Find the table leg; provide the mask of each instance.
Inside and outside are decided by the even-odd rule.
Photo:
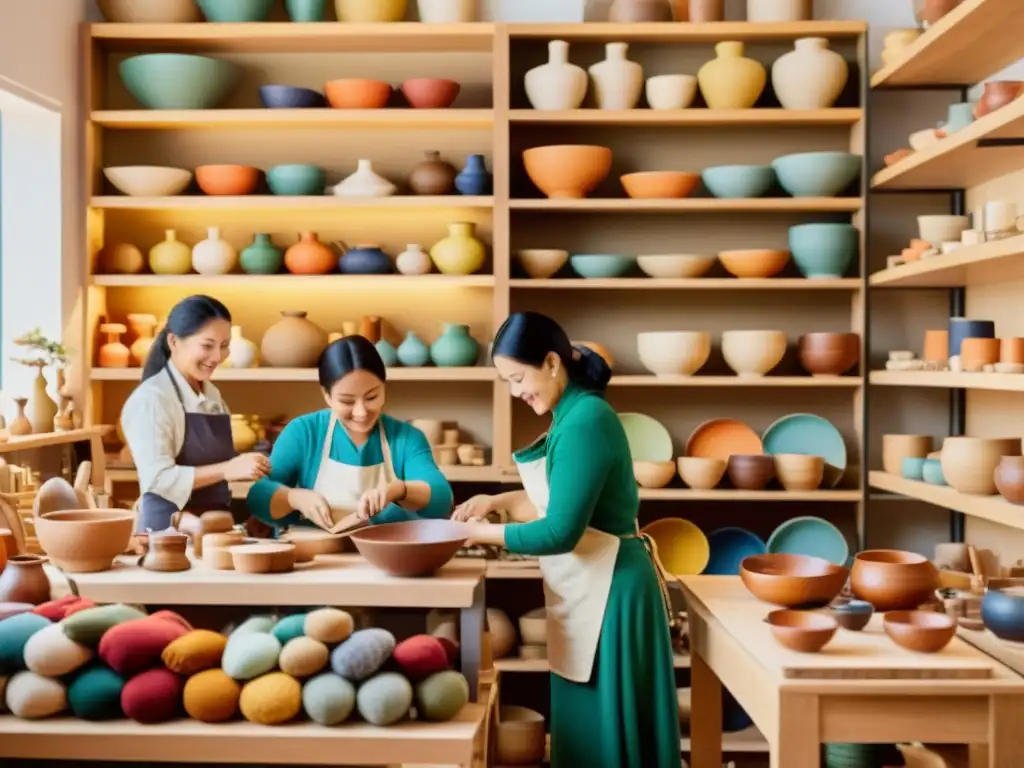
[[[482,658],[482,648],[486,614],[484,581],[482,578],[475,590],[472,606],[460,610],[461,671],[469,683],[470,701],[477,701],[479,697],[479,675]]]
[[[698,653],[694,652],[691,655],[691,702],[690,735],[691,742],[690,761],[691,768],[722,768],[722,685],[716,674]]]
[[[783,694],[780,698],[778,728],[777,733],[770,739],[770,768],[820,768],[820,732],[819,709],[817,697],[810,695]]]
[[[987,754],[986,768],[1021,768],[1024,764],[1024,733],[1021,728],[1021,724],[1024,720],[1024,697],[1007,695],[995,695],[990,697],[989,734]],[[976,765],[972,760],[971,768]]]

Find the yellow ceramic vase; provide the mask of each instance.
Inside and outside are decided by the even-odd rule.
[[[434,245],[430,251],[430,256],[440,272],[447,275],[469,275],[475,273],[484,265],[486,258],[486,247],[475,235],[475,224],[468,222],[456,222],[449,224],[449,235]]]
[[[350,23],[373,23],[402,21],[405,17],[407,9],[407,0],[335,0],[336,15],[339,21]]]
[[[744,46],[742,42],[732,41],[719,42],[715,47],[716,58],[704,64],[699,70],[697,76],[699,87],[709,107],[713,109],[747,109],[753,107],[766,85],[766,71],[763,65],[756,61],[743,56]]]
[[[257,441],[257,435],[248,422],[246,415],[236,414],[231,414],[231,429],[233,445],[236,452],[243,453],[251,451],[254,447]]]
[[[154,274],[174,275],[189,274],[192,270],[191,250],[188,245],[177,240],[175,230],[165,230],[165,240],[154,246],[149,253],[149,266]]]

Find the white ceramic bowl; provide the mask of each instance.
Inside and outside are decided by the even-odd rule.
[[[690,375],[696,373],[706,362],[710,354],[711,346],[710,334],[702,331],[664,331],[660,332],[646,332],[637,334],[638,350],[641,363],[656,376]]]
[[[637,262],[639,269],[652,278],[672,279],[699,278],[709,271],[718,257],[695,254],[651,254],[637,256]]]
[[[773,330],[727,331],[722,334],[722,351],[724,359],[731,369],[742,377],[752,377],[763,376],[777,366],[785,354],[787,345],[787,338],[785,332]]]
[[[126,195],[137,197],[161,197],[178,195],[188,187],[193,175],[191,171],[178,168],[154,166],[125,166],[104,168],[103,173],[113,186]]]
[[[674,74],[653,76],[647,79],[645,92],[648,103],[653,110],[666,110],[681,109],[689,107],[695,98],[697,87],[696,77],[692,75]]]
[[[928,242],[935,247],[939,248],[945,241],[960,241],[963,232],[968,229],[969,223],[967,216],[949,215],[923,215],[917,217],[920,238]]]

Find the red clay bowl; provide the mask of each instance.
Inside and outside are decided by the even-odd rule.
[[[774,638],[783,646],[797,652],[812,653],[820,651],[835,635],[838,625],[834,617],[826,613],[785,609],[770,612],[766,619],[770,626]]]
[[[205,194],[213,196],[239,196],[248,195],[255,191],[261,173],[258,168],[240,165],[204,165],[195,168],[195,178],[199,187]]]
[[[938,569],[925,557],[914,553],[896,550],[877,549],[860,552],[855,557],[850,578],[851,590],[856,597],[870,603],[877,612],[914,609],[928,600],[939,585]]]
[[[921,653],[935,653],[945,648],[952,640],[956,632],[957,621],[948,615],[930,611],[901,611],[888,611],[883,617],[883,626],[886,633],[896,644],[909,650]]]
[[[400,89],[411,107],[423,109],[438,109],[450,107],[459,94],[461,87],[459,83],[452,80],[440,78],[417,78],[404,81]]]
[[[331,107],[338,109],[376,109],[383,108],[387,105],[393,91],[391,85],[385,82],[370,79],[349,78],[329,81],[324,86],[324,93]]]
[[[823,559],[809,556],[786,554],[764,554],[745,557],[740,566],[741,582],[756,597],[764,602],[790,608],[807,608],[827,606],[840,593],[847,580],[848,570]]]
[[[466,525],[450,520],[417,520],[398,523],[375,525],[353,534],[351,538],[357,549],[370,563],[393,576],[406,577],[429,576],[446,564],[466,542],[468,535]]]

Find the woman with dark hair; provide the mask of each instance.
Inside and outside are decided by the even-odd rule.
[[[121,425],[138,473],[140,491],[138,531],[161,530],[182,523],[178,513],[200,514],[205,511],[228,509],[231,501],[228,482],[258,480],[269,471],[269,460],[259,453],[236,454],[233,447],[229,411],[210,377],[227,356],[231,322],[230,313],[222,303],[206,295],[192,295],[175,305],[151,347],[142,373],[142,382],[123,405]]]
[[[551,431],[514,455],[524,489],[497,496],[476,496],[455,509],[454,518],[474,522],[496,509],[510,509],[513,519],[533,521],[507,525],[467,522],[472,540],[538,558],[544,582],[551,689],[551,768],[681,768],[679,721],[666,589],[648,541],[640,536],[637,521],[639,499],[628,442],[617,415],[601,395],[610,378],[610,369],[600,356],[585,348],[573,348],[564,330],[548,316],[530,312],[511,315],[494,338],[492,358],[499,375],[509,383],[512,396],[521,399],[539,415],[552,413]]]
[[[253,485],[247,497],[251,515],[277,529],[293,525],[313,525],[329,531],[352,512],[374,524],[425,518],[447,518],[452,508],[452,490],[436,464],[424,433],[411,425],[385,414],[386,368],[373,344],[361,336],[348,336],[329,344],[318,361],[319,382],[327,408],[290,420],[274,444],[269,476]]]

